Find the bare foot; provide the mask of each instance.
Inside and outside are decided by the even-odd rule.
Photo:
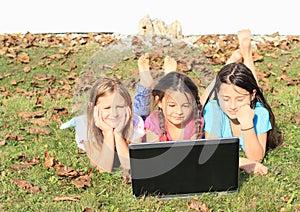
[[[237,51],[236,49],[227,61],[226,64],[232,63],[235,62],[243,62],[243,59],[240,49],[237,49]]]
[[[164,65],[163,70],[164,68],[165,75],[171,72],[173,72],[177,70],[177,64],[176,60],[168,56],[167,55],[164,59]]]
[[[149,55],[147,54],[143,55],[138,59],[138,66],[140,78],[140,83],[143,87],[150,88],[152,87],[153,83],[153,79],[150,72],[149,59]]]
[[[244,30],[239,30],[237,33],[239,43],[241,51],[241,52],[243,55],[248,53],[251,52],[251,33],[249,29],[242,29]]]
[[[257,76],[255,67],[252,55],[251,40],[251,33],[249,29],[244,29],[237,32],[239,43],[239,45],[240,51],[242,55],[244,64],[251,70],[257,82]]]

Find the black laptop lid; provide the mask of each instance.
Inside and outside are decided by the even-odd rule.
[[[238,189],[239,165],[239,139],[235,137],[233,138],[211,139],[207,139],[183,141],[161,142],[150,143],[130,144],[129,149],[131,169],[132,185],[133,194],[138,197],[144,195],[156,195],[160,196],[167,195],[174,195],[211,192],[236,191]]]

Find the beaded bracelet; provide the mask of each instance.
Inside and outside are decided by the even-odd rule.
[[[247,131],[254,128],[254,126],[252,126],[252,127],[244,129],[241,129],[241,131]]]

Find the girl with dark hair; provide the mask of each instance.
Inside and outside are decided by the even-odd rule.
[[[206,138],[215,137],[239,137],[242,150],[245,152],[246,158],[240,158],[240,168],[244,169],[247,173],[257,173],[262,175],[267,174],[267,167],[261,164],[267,150],[275,148],[282,143],[282,138],[281,134],[277,129],[275,123],[275,118],[270,106],[265,99],[262,91],[258,85],[254,65],[252,58],[252,52],[250,42],[250,30],[244,30],[238,32],[240,44],[240,50],[235,52],[227,64],[218,72],[211,91],[208,94],[207,100],[204,107],[203,114],[205,122],[204,130]],[[240,62],[233,61],[244,61],[244,63]]]

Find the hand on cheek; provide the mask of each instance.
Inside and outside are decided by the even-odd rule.
[[[116,128],[115,129],[116,132],[118,133],[122,133],[122,132],[129,120],[131,116],[131,111],[129,107],[126,107],[125,112],[122,114],[120,122]]]
[[[104,122],[103,117],[101,112],[96,105],[94,108],[94,118],[95,124],[104,134],[108,132],[113,130],[109,125]]]
[[[255,112],[254,111],[250,106],[251,105],[247,104],[242,106],[241,106],[238,111],[236,115],[239,122],[241,125],[242,130],[243,128],[248,128],[253,126],[253,121]]]

